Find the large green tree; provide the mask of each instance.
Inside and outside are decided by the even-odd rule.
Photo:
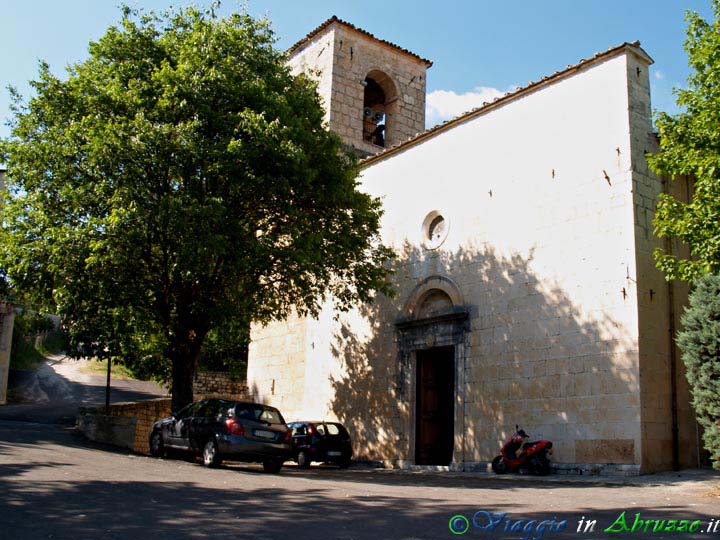
[[[189,8],[160,15],[138,13],[124,7],[121,22],[89,47],[89,59],[70,68],[63,81],[42,64],[29,102],[15,94],[12,136],[2,142],[0,160],[8,162],[10,183],[0,247],[0,260],[15,287],[30,294],[35,305],[63,314],[74,345],[126,361],[137,369],[172,380],[173,407],[178,408],[192,400],[192,380],[199,353],[209,331],[226,327],[232,319],[264,322],[287,316],[292,310],[314,314],[329,295],[342,307],[370,298],[375,290],[387,290],[383,264],[390,252],[379,243],[380,201],[357,191],[357,160],[343,151],[340,139],[323,125],[323,110],[313,81],[290,74],[283,51],[277,51],[269,23],[240,13],[221,19],[212,12]]]
[[[716,20],[709,23],[696,13],[687,12],[688,28],[685,46],[692,70],[687,89],[676,90],[677,103],[684,111],[674,116],[663,113],[657,114],[656,123],[660,138],[660,151],[649,159],[650,165],[658,173],[673,177],[683,175],[694,179],[694,189],[691,200],[685,203],[669,195],[661,195],[654,223],[658,236],[677,239],[690,246],[690,257],[686,259],[660,250],[656,252],[657,265],[669,279],[692,281],[705,274],[720,272],[720,0],[712,0]]]

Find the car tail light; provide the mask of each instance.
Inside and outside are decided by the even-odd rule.
[[[289,443],[292,442],[292,430],[288,429],[286,432],[284,439],[284,441]]]
[[[308,424],[307,429],[307,434],[311,436],[315,434],[315,430],[313,425],[312,424]]]
[[[227,419],[225,423],[226,425],[227,433],[233,435],[244,436],[244,426],[231,417]]]

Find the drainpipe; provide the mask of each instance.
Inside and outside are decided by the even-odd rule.
[[[668,288],[669,328],[670,356],[671,400],[672,426],[672,464],[674,472],[679,470],[679,439],[677,401],[677,365],[675,338],[676,333],[675,322],[674,297],[674,289],[672,281],[668,281]]]
[[[466,379],[467,375],[466,364],[466,356],[464,343],[462,347],[457,347],[457,349],[462,348],[462,365],[461,390],[462,424],[462,456],[463,464],[462,469],[464,473],[466,470],[466,407],[465,403],[466,389]]]
[[[677,364],[676,345],[675,341],[676,331],[674,303],[674,289],[673,280],[668,280],[668,310],[669,324],[670,368],[671,406],[672,430],[672,467],[674,471],[679,470],[679,442],[678,413],[677,408],[678,404],[677,389]],[[666,236],[665,241],[665,253],[672,253],[672,240]],[[665,178],[662,182],[664,195],[669,193],[669,180]]]

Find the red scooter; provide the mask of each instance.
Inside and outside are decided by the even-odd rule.
[[[526,470],[533,474],[544,475],[550,473],[550,458],[552,454],[552,442],[547,440],[541,440],[533,442],[524,442],[530,437],[516,425],[516,433],[502,446],[501,455],[495,457],[492,462],[492,468],[495,473],[502,474],[509,472],[518,472]],[[517,451],[522,448],[518,456]]]

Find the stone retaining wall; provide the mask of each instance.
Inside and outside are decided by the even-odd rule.
[[[105,407],[80,407],[76,426],[88,439],[125,448],[141,454],[149,454],[149,431],[156,420],[171,416],[171,398],[159,398],[159,399],[137,402],[110,404],[109,415],[105,416]],[[222,398],[232,400],[249,400],[247,387],[242,380],[233,380],[226,372],[203,372],[197,374],[194,383],[194,396],[196,400],[207,398]]]
[[[80,407],[77,422],[78,428],[88,439],[125,448],[141,454],[149,454],[149,431],[155,421],[171,415],[171,398],[159,398],[159,399],[137,402],[110,404],[109,415],[105,416],[105,407]],[[245,400],[249,399],[246,385],[241,381],[232,380],[227,373],[217,372],[204,372],[197,375],[194,386],[194,395],[196,400],[207,398],[222,398],[232,400]]]
[[[111,404],[109,410],[109,415],[105,416],[105,407],[81,407],[78,414],[77,427],[88,439],[98,442],[119,446],[143,454],[149,454],[149,442],[148,437],[151,426],[158,419],[170,416],[171,412],[171,398],[161,398],[157,399],[139,402]]]
[[[196,373],[193,388],[195,399],[210,398],[222,398],[234,400],[245,400],[249,399],[248,389],[243,379],[233,379],[230,374],[225,372],[208,371]]]
[[[0,302],[0,405],[7,403],[7,387],[10,365],[10,359],[14,321],[14,306],[5,302]]]

